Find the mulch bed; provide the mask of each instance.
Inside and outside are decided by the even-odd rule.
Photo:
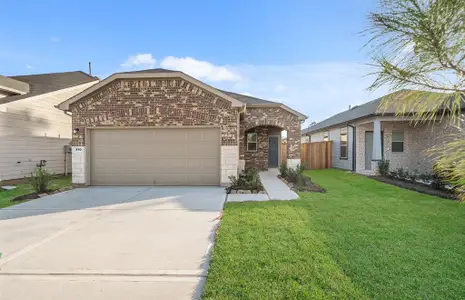
[[[278,174],[278,178],[291,188],[293,191],[298,192],[296,191],[303,192],[316,192],[325,193],[326,191],[324,188],[317,184],[313,183],[309,177],[305,176],[304,177],[305,184],[300,186],[292,182],[287,181],[285,178]]]
[[[265,191],[263,190],[253,190],[237,189],[231,189],[228,194],[265,194]]]
[[[251,190],[238,187],[227,187],[226,190],[227,194],[265,194],[265,191],[263,187],[261,186],[259,189]]]
[[[73,187],[66,187],[62,188],[59,188],[61,189],[47,191],[47,193],[42,194],[32,193],[24,195],[18,196],[10,200],[12,202],[19,202],[27,200],[31,200],[36,199],[50,195],[56,194],[59,193],[73,189]]]
[[[441,190],[435,189],[420,183],[416,183],[405,181],[395,179],[387,177],[381,176],[368,176],[371,178],[378,181],[388,184],[414,191],[425,194],[436,196],[447,199],[454,200],[459,200],[458,196],[452,192]]]

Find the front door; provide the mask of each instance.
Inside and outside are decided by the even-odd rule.
[[[371,170],[372,155],[373,147],[373,132],[365,131],[365,170]]]
[[[279,152],[279,140],[278,136],[269,136],[269,140],[268,159],[268,167],[270,168],[274,168],[278,167],[279,161],[279,156],[278,158]]]
[[[371,164],[372,160],[373,142],[373,132],[371,131],[365,131],[365,170],[370,170],[372,169]],[[385,132],[381,131],[381,151],[382,159],[384,156],[384,133]]]

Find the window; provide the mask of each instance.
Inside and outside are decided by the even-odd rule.
[[[347,159],[348,157],[348,152],[347,133],[347,128],[341,128],[340,131],[340,159]]]
[[[248,133],[247,136],[247,151],[257,151],[257,133]]]
[[[326,132],[325,131],[323,141],[329,141],[329,134],[330,133]]]
[[[404,132],[393,132],[392,135],[392,150],[393,154],[395,152],[399,153],[400,152],[404,152]]]

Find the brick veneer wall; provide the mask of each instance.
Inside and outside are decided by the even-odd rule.
[[[221,145],[237,145],[238,110],[231,107],[230,102],[202,89],[191,83],[181,79],[123,79],[112,82],[70,106],[72,114],[72,128],[79,128],[79,134],[73,137],[72,142],[73,146],[85,146],[85,129],[90,127],[117,126],[186,126],[221,125]]]
[[[451,134],[458,134],[459,132],[446,121],[440,122],[415,125],[407,121],[401,122],[391,122],[383,121],[381,124],[384,135],[383,144],[384,158],[390,161],[390,168],[394,170],[401,167],[410,171],[417,170],[421,173],[427,173],[432,172],[433,160],[427,151],[432,147],[436,145],[440,145],[446,141]],[[357,172],[366,173],[365,168],[365,131],[373,131],[373,123],[369,123],[357,126],[357,143],[356,147],[357,159]],[[392,132],[399,131],[404,132],[404,151],[400,153],[392,152]],[[373,168],[377,168],[377,164],[373,163]],[[368,173],[373,173],[377,170],[372,170]]]
[[[151,127],[166,126],[220,126],[221,136],[221,185],[229,184],[228,176],[237,176],[238,162],[238,136],[239,110],[233,107],[230,102],[195,85],[182,79],[123,79],[114,81],[69,106],[72,113],[72,128],[79,128],[79,134],[72,137],[73,153],[73,185],[89,184],[86,158],[85,139],[86,128],[99,127],[130,127],[147,126]]]
[[[300,153],[301,149],[300,140],[300,133],[301,123],[297,116],[279,107],[267,108],[258,108],[248,107],[243,119],[240,124],[239,143],[239,159],[245,161],[245,167],[256,167],[260,169],[266,169],[268,165],[268,139],[269,131],[273,128],[279,128],[283,130],[287,130],[287,151],[288,159],[296,159],[300,160]],[[257,151],[247,151],[246,146],[246,132],[258,132],[258,147]],[[271,133],[276,135],[276,129]]]

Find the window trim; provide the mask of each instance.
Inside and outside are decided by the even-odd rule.
[[[339,151],[340,149],[339,155],[339,159],[342,160],[348,160],[348,128],[346,127],[342,127],[344,128],[340,128],[340,140]],[[342,147],[345,147],[346,149],[345,154],[346,152],[346,156],[343,157],[342,154]],[[345,135],[346,137],[345,145],[343,146],[342,136]],[[345,131],[343,134],[343,130]]]
[[[248,152],[254,152],[258,151],[258,134],[255,132],[250,132],[246,134],[246,148]],[[255,142],[249,142],[249,138],[247,137],[251,134],[256,135]],[[249,144],[254,144],[256,145],[255,150],[251,149],[249,149]]]
[[[323,137],[323,141],[326,141],[324,142],[329,141],[330,141],[329,131],[328,131],[324,133]]]
[[[405,132],[403,131],[393,131],[391,135],[391,153],[405,153]],[[402,135],[402,141],[397,141],[399,140],[394,141],[394,133],[401,133]],[[393,148],[394,143],[398,144],[402,144],[402,151],[394,151],[394,146]]]

